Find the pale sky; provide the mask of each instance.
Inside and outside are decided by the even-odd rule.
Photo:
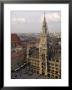
[[[11,11],[11,32],[14,33],[39,33],[42,29],[42,24],[44,12],[45,12],[45,15],[47,24],[48,32],[60,32],[61,30],[61,12],[59,11]]]

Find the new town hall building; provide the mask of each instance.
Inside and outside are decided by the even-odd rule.
[[[38,48],[38,52],[37,53],[38,57],[37,58],[33,56],[34,57],[30,57],[29,52],[30,48],[31,47],[27,48],[27,62],[31,64],[32,66],[33,64],[33,71],[41,75],[43,75],[49,78],[51,78],[55,79],[56,77],[56,79],[61,78],[61,65],[60,67],[61,63],[60,55],[56,55],[52,58],[49,60],[49,51],[50,53],[48,41],[47,28],[48,30],[45,16],[44,14],[44,18],[42,26],[42,31],[40,33],[40,37],[38,45],[35,46]],[[52,52],[54,51],[53,49]],[[36,54],[35,55],[36,57]]]
[[[56,48],[56,45],[58,45],[58,43],[54,44],[53,43],[51,48],[51,46],[49,40],[50,42],[50,38],[49,38],[47,30],[48,30],[46,21],[45,14],[44,15],[43,23],[42,25],[42,29],[39,36],[39,40],[31,42],[30,40],[30,45],[28,41],[28,43],[25,47],[26,48],[22,47],[22,49],[18,49],[18,47],[21,48],[20,43],[21,45],[21,42],[17,35],[11,35],[13,36],[11,37],[16,39],[12,39],[11,43],[13,48],[11,49],[13,49],[12,52],[13,52],[12,56],[13,57],[11,58],[15,60],[12,60],[12,64],[13,68],[15,67],[13,66],[18,67],[16,63],[20,64],[20,63],[22,64],[25,59],[25,63],[29,65],[30,67],[28,68],[31,68],[34,73],[38,74],[50,79],[60,79],[61,77],[61,53],[59,49],[60,48]],[[15,49],[16,51],[15,53],[13,50]],[[25,58],[23,54],[23,52],[25,54]],[[24,46],[24,44],[22,45]],[[17,46],[17,50],[16,48]],[[19,62],[18,60],[19,58]],[[36,48],[33,48],[34,47]],[[21,61],[23,62],[20,62]]]

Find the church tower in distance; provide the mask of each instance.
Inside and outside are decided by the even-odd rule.
[[[42,32],[40,33],[40,37],[39,50],[39,74],[42,74],[46,76],[48,75],[47,67],[48,53],[47,40],[47,26],[46,22],[45,13],[44,14],[44,18],[42,26]]]

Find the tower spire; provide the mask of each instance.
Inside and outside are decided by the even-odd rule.
[[[43,15],[44,21],[43,19],[44,23],[46,22],[45,17],[45,11],[44,13],[44,17]]]
[[[45,11],[44,13],[44,22],[45,20]]]
[[[43,17],[44,21],[43,19],[42,32],[40,34],[40,38],[39,51],[39,66],[40,70],[39,68],[39,73],[45,75],[46,77],[48,73],[47,70],[47,60],[48,58],[47,59],[48,55],[47,40],[47,28],[45,16],[45,11],[44,14],[43,13],[44,16]]]
[[[45,12],[44,13],[43,20],[43,24],[42,29],[43,27],[43,33],[47,33],[47,27],[46,23]]]

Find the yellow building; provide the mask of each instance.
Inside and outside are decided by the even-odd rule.
[[[55,58],[49,61],[48,62],[48,77],[51,79],[60,79],[61,77],[61,60],[58,58],[59,59]]]
[[[50,61],[48,58],[48,52],[49,52],[48,48],[49,50],[48,45],[48,41],[47,30],[47,26],[45,17],[45,13],[44,15],[44,18],[42,28],[42,30],[40,34],[40,39],[38,47],[39,51],[38,49],[39,52],[37,52],[38,57],[36,59],[36,56],[35,58],[33,53],[33,58],[32,56],[31,58],[29,55],[30,51],[29,53],[30,48],[27,48],[27,63],[29,63],[33,66],[32,70],[33,68],[33,71],[41,75],[48,77],[50,79],[57,79],[61,78],[61,65],[60,67],[61,63],[61,59],[58,57],[59,58],[53,57]],[[54,53],[54,50],[53,51]]]

